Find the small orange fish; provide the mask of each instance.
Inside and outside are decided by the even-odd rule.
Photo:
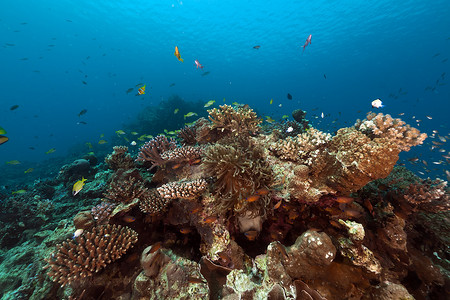
[[[182,165],[181,163],[175,165],[171,168],[175,170],[176,169],[180,168]]]
[[[203,219],[203,221],[204,223],[209,224],[216,221],[217,219],[217,217],[215,216],[210,216]]]
[[[265,188],[261,188],[263,189],[260,189],[256,191],[256,195],[258,195],[263,196],[268,194],[269,192],[269,190]]]
[[[231,260],[231,259],[226,253],[222,252],[221,251],[218,255],[221,260],[222,260],[223,264],[228,265]]]
[[[132,263],[140,258],[140,254],[136,252],[137,253],[134,253],[131,255],[126,259],[126,263]]]
[[[159,250],[162,246],[162,242],[158,242],[154,244],[151,249],[149,253],[151,254],[154,253]]]
[[[341,227],[341,225],[337,222],[333,220],[330,220],[329,222],[331,226],[332,224],[332,226],[340,229]]]
[[[299,215],[299,213],[297,211],[293,210],[291,212],[290,210],[288,217],[289,215],[289,220],[295,220]]]
[[[178,60],[182,62],[184,61],[181,57],[179,50],[177,46],[175,46],[175,50],[174,54],[177,58]]]
[[[184,234],[188,234],[192,232],[192,229],[188,227],[184,227],[186,228],[181,228],[180,231],[180,233]]]
[[[192,165],[199,164],[201,161],[201,159],[196,159],[198,160],[195,160],[189,163]]]
[[[336,202],[341,203],[345,203],[347,204],[353,202],[354,199],[351,197],[339,196],[336,198]]]
[[[131,223],[135,221],[136,219],[135,217],[128,215],[127,215],[122,218],[124,222],[129,223]]]
[[[191,276],[189,276],[188,281],[190,283],[195,283],[193,284],[200,283],[207,283],[204,281],[200,278],[195,277]]]
[[[192,214],[198,213],[201,209],[201,207],[197,207],[193,209],[189,212]]]
[[[138,89],[138,95],[142,95],[145,94],[146,85],[143,86]]]
[[[374,216],[374,212],[373,207],[370,201],[371,200],[365,199],[363,203],[364,203],[364,205],[369,211],[372,215],[373,216]]]
[[[260,197],[259,195],[253,195],[248,197],[247,196],[246,201],[250,203],[251,202],[257,201]]]
[[[362,214],[359,211],[350,209],[346,209],[344,212],[344,213],[346,216],[356,218],[354,217],[358,217]]]
[[[248,230],[250,231],[246,231],[244,234],[249,241],[253,241],[257,238],[258,234],[258,231],[254,230]]]
[[[281,199],[276,205],[275,203],[274,210],[275,210],[279,208],[281,206],[282,202],[283,199]]]

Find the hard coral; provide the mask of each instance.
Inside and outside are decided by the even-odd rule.
[[[113,149],[114,150],[112,154],[108,155],[105,159],[105,161],[109,166],[112,170],[124,169],[126,170],[130,169],[134,167],[134,162],[131,156],[128,152],[128,147],[124,146],[114,146]]]
[[[411,147],[421,144],[427,138],[427,134],[423,133],[421,134],[419,130],[408,125],[405,125],[405,122],[400,119],[394,119],[389,114],[385,115],[381,113],[377,114],[369,112],[365,120],[362,121],[358,119],[355,124],[354,127],[368,136],[372,139],[377,138],[384,138],[396,144],[400,152],[401,151],[409,151]]]
[[[222,105],[219,109],[215,108],[208,110],[209,114],[209,118],[212,122],[212,125],[211,129],[217,129],[226,135],[230,135],[234,136],[241,135],[247,135],[256,133],[259,129],[258,125],[263,121],[258,118],[255,112],[250,108],[246,105],[242,106],[234,107],[227,105]]]
[[[205,179],[196,179],[198,180],[188,181],[172,182],[167,184],[161,185],[163,186],[156,188],[161,197],[167,199],[178,199],[176,198],[184,199],[194,199],[204,192],[208,185]]]
[[[94,227],[90,232],[85,232],[77,238],[73,240],[68,240],[57,247],[57,252],[47,259],[48,265],[44,268],[51,269],[48,273],[52,280],[59,283],[63,286],[76,280],[90,276],[102,269],[108,264],[120,258],[133,244],[137,242],[137,233],[126,227],[111,225],[102,225],[104,226]]]
[[[283,160],[300,161],[304,164],[311,165],[316,157],[321,153],[331,139],[331,135],[320,131],[314,128],[311,128],[306,132],[294,138],[290,137],[271,144],[268,148]]]
[[[204,152],[203,164],[205,173],[210,176],[216,178],[214,193],[219,201],[218,209],[223,211],[234,207],[235,211],[241,211],[246,205],[245,198],[254,194],[257,190],[268,188],[273,180],[272,170],[269,164],[264,158],[263,149],[250,143],[249,139],[236,139],[234,142],[230,141],[227,145],[221,144],[210,145]]]
[[[155,190],[157,189],[154,189],[150,190],[142,196],[139,202],[139,206],[140,210],[144,213],[151,214],[156,214],[164,211],[169,203],[170,203],[170,199],[165,198],[161,197],[160,193]]]
[[[164,163],[164,161],[161,157],[161,154],[167,151],[172,150],[176,148],[176,143],[173,138],[167,139],[167,137],[161,135],[154,138],[147,142],[140,148],[140,152],[138,153],[138,157],[136,161],[150,162],[151,164],[149,170]]]
[[[202,148],[201,147],[189,146],[185,146],[183,147],[175,148],[171,150],[169,150],[161,154],[161,158],[165,163],[170,162],[179,163],[183,162],[187,162],[191,163],[197,160],[201,157],[202,152]]]
[[[111,182],[106,194],[105,195],[106,198],[113,200],[117,202],[128,203],[135,199],[140,197],[147,192],[147,188],[144,187],[142,182],[138,180],[134,177],[128,177],[123,180],[115,182]]]

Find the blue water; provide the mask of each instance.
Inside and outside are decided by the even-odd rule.
[[[352,125],[357,118],[363,118],[372,109],[370,102],[378,97],[386,106],[378,111],[396,116],[404,112],[403,120],[427,133],[437,130],[441,136],[449,136],[450,69],[448,59],[450,55],[450,6],[447,1],[282,1],[214,1],[131,1],[3,0],[0,7],[0,126],[7,130],[8,142],[0,146],[0,169],[19,167],[4,164],[8,160],[20,160],[24,169],[27,162],[40,161],[55,157],[64,157],[70,148],[88,142],[96,144],[103,133],[106,139],[132,121],[143,108],[176,94],[188,101],[216,99],[218,104],[234,102],[247,103],[261,115],[279,118],[297,108],[305,109],[313,125],[331,133],[338,128]],[[440,155],[448,153],[448,146],[444,144],[445,153],[430,150],[431,138],[426,143],[401,156],[402,161],[415,155],[429,162],[444,160]],[[126,91],[140,83],[147,84],[147,94],[138,97]],[[433,165],[432,175],[443,177],[448,164]],[[179,47],[184,63],[179,62],[173,54],[175,45]],[[303,52],[301,47],[310,33],[313,41]],[[204,65],[204,70],[196,70],[194,59]],[[426,166],[411,165],[417,172]],[[85,115],[77,117],[82,109],[89,110]],[[12,105],[20,105],[16,110],[9,110]],[[293,100],[286,99],[287,92],[293,96]],[[57,152],[45,154],[51,148]],[[318,117],[323,111],[325,118]]]

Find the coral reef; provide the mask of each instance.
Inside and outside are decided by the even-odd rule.
[[[388,115],[369,113],[366,120],[356,122],[355,126],[340,129],[332,135],[309,126],[303,111],[295,113],[300,124],[289,121],[262,126],[255,112],[245,105],[225,106],[209,110],[209,119],[201,118],[178,133],[179,144],[172,138],[157,136],[143,145],[136,157],[125,147],[115,147],[104,163],[95,166],[94,159],[66,165],[57,177],[28,186],[24,193],[9,195],[0,202],[0,244],[1,248],[0,268],[12,272],[0,278],[0,292],[10,299],[327,299],[445,299],[450,287],[448,253],[450,219],[449,190],[445,181],[418,178],[404,168],[395,167],[399,153],[421,143],[426,136],[403,122]],[[75,199],[70,193],[71,186],[81,175],[89,180]]]
[[[103,268],[108,264],[120,258],[133,244],[137,242],[137,233],[130,229],[125,227],[111,225],[103,225],[105,226],[95,227],[89,232],[84,233],[73,240],[68,240],[57,247],[57,252],[47,260],[48,264],[46,268],[50,269],[48,273],[52,280],[59,283],[63,286],[75,280],[91,276]]]

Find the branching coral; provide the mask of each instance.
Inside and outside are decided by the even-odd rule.
[[[57,252],[52,254],[52,256],[46,260],[48,264],[45,268],[49,269],[48,275],[52,278],[52,280],[59,283],[63,286],[76,280],[90,276],[102,269],[108,264],[118,259],[138,240],[136,232],[126,227],[107,224],[103,226],[95,227],[89,232],[85,232],[74,240],[68,240],[57,246]]]
[[[170,203],[171,199],[161,197],[160,193],[154,189],[147,191],[144,195],[141,196],[139,203],[139,207],[142,212],[148,214],[155,214],[163,212],[166,208],[169,203]]]
[[[403,196],[407,203],[415,209],[431,212],[447,211],[450,210],[450,195],[449,190],[447,186],[447,182],[439,179],[433,181],[429,179],[421,183],[413,184],[409,185],[408,189],[404,192]]]
[[[246,205],[245,198],[256,193],[258,190],[268,188],[273,180],[272,169],[264,157],[262,148],[252,145],[248,139],[238,139],[233,142],[225,144],[216,144],[208,147],[204,152],[203,164],[205,173],[218,179],[215,183],[215,193],[219,200],[219,210],[226,210],[234,207],[235,211],[241,211]]]
[[[353,127],[367,135],[372,139],[375,138],[384,138],[396,144],[400,151],[409,151],[411,147],[421,144],[427,138],[427,134],[421,132],[417,129],[405,124],[405,122],[400,119],[394,119],[389,114],[385,115],[381,113],[377,114],[369,112],[365,120],[362,121],[358,119]]]
[[[119,202],[128,203],[132,201],[137,198],[140,198],[143,194],[147,192],[147,188],[144,187],[142,182],[138,180],[134,177],[128,177],[123,180],[115,182],[111,182],[111,183],[105,195],[106,198]]]
[[[233,136],[253,134],[256,133],[259,129],[258,125],[263,121],[258,118],[256,114],[252,109],[245,105],[243,106],[234,107],[227,105],[222,105],[219,109],[215,108],[208,110],[209,114],[209,118],[212,122],[212,126],[211,129],[217,129],[221,132],[227,135],[229,134]]]
[[[108,155],[105,159],[105,161],[109,166],[112,170],[124,169],[126,170],[130,169],[134,167],[134,162],[131,156],[128,152],[128,147],[124,146],[114,146],[113,149],[114,150],[112,154]]]
[[[108,222],[110,216],[116,205],[112,203],[106,202],[102,202],[102,203],[95,206],[91,208],[91,214],[96,223],[96,224],[100,224]]]
[[[197,143],[196,136],[196,132],[195,127],[191,126],[185,126],[185,127],[181,129],[177,135],[181,140],[184,145],[194,145]]]
[[[167,151],[175,149],[177,147],[176,142],[173,138],[167,139],[167,137],[161,135],[154,138],[147,142],[140,148],[140,152],[138,153],[138,157],[135,161],[151,162],[150,170],[157,166],[158,166],[164,163],[164,161],[161,157],[161,154]]]
[[[179,163],[183,162],[187,162],[192,163],[196,161],[200,158],[202,153],[202,149],[201,147],[189,146],[186,146],[182,147],[176,148],[172,150],[169,150],[161,154],[161,159],[165,162],[163,163],[172,162]]]
[[[178,199],[176,198],[184,199],[194,199],[204,192],[208,185],[205,179],[196,179],[198,180],[188,181],[172,182],[167,184],[161,185],[163,186],[156,188],[161,197],[167,199]]]

